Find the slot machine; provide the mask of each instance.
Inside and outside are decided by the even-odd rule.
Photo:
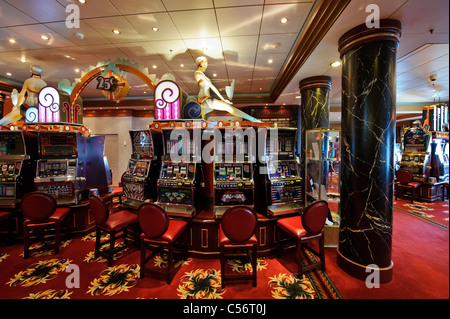
[[[20,203],[23,195],[34,190],[34,180],[36,168],[38,138],[37,133],[33,132],[17,131],[0,131],[0,208],[16,208]]]
[[[448,150],[448,132],[432,132],[431,153],[431,167],[430,176],[435,177],[438,182],[449,181],[449,173]],[[447,153],[445,151],[447,145]]]
[[[194,130],[199,130],[201,129],[185,128],[172,128],[162,129],[163,133],[164,153],[161,168],[160,176],[158,180],[158,205],[165,209],[169,216],[191,218],[196,216],[199,206],[199,189],[203,182],[202,168],[196,150],[201,145],[197,145],[197,139],[194,138]]]
[[[400,162],[400,169],[409,170],[413,175],[414,181],[421,182],[427,182],[430,175],[431,164],[430,153],[431,147],[430,149],[431,134],[425,131],[422,127],[414,126],[406,131],[404,135],[404,148],[402,154],[402,158]]]
[[[213,185],[214,193],[213,197],[214,215],[216,219],[220,219],[226,210],[230,207],[240,205],[254,207],[254,199],[255,187],[254,180],[255,156],[251,146],[255,145],[255,136],[253,128],[250,127],[248,131],[240,128],[234,128],[228,127],[214,129],[214,154],[213,177]]]
[[[126,170],[122,176],[123,198],[122,205],[135,209],[137,209],[145,200],[156,201],[157,197],[157,180],[160,172],[162,148],[161,132],[157,130],[137,130],[130,131],[130,135],[132,143],[132,153]]]
[[[34,179],[34,190],[44,192],[54,197],[59,205],[69,205],[79,203],[83,198],[87,196],[86,177],[85,173],[86,167],[85,152],[86,144],[86,136],[76,132],[41,131],[39,134],[39,158],[37,162],[36,176]]]
[[[295,151],[297,128],[267,128],[264,138],[265,152],[264,161],[259,161],[259,168],[257,174],[256,192],[258,195],[258,199],[255,204],[260,212],[266,212],[268,216],[277,216],[292,213],[297,213],[301,211],[303,207],[303,192],[302,179],[299,172],[299,167]]]

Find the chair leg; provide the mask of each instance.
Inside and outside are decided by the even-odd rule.
[[[281,254],[281,246],[280,242],[281,238],[281,233],[280,229],[276,226],[275,225],[276,240],[277,244],[276,249],[276,254],[277,258],[280,258]]]
[[[322,236],[319,240],[319,244],[320,260],[322,264],[321,265],[321,270],[324,271],[325,271],[325,258],[324,241],[324,237],[322,234]]]
[[[173,243],[174,242],[169,242],[168,247],[168,261],[167,280],[167,284],[170,284],[172,280],[173,266],[174,268],[173,262],[174,264],[174,253],[173,248],[174,250]]]
[[[24,243],[24,258],[28,258],[29,256],[29,236],[28,227],[24,225],[23,227]]]
[[[61,227],[60,222],[55,222],[55,254],[59,254],[61,238]]]
[[[141,254],[140,271],[140,279],[142,279],[144,278],[145,268],[146,248],[145,244],[143,240],[141,240],[140,245]]]
[[[101,229],[97,227],[96,228],[96,237],[95,248],[95,252],[94,257],[97,258],[99,257],[100,253],[100,247],[101,233]]]
[[[298,270],[298,279],[300,279],[300,281],[303,277],[303,265],[302,267],[303,260],[303,256],[301,240],[297,240],[296,254],[296,258]]]
[[[108,263],[108,267],[111,267],[113,263],[114,252],[115,242],[115,232],[111,232],[110,235],[110,245],[109,254]]]
[[[254,244],[253,246],[252,259],[252,263],[253,287],[256,287],[257,285],[257,244]]]
[[[221,273],[221,285],[223,290],[225,287],[225,278],[224,280],[225,274],[225,264],[226,262],[224,248],[223,246],[220,246],[220,255]]]

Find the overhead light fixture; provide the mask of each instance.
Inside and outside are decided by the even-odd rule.
[[[280,21],[280,23],[285,24],[288,22],[288,19],[284,17],[284,19],[283,17]]]
[[[27,62],[26,58],[25,57],[21,57],[20,61],[23,63]]]
[[[214,72],[213,77],[216,77],[218,75],[215,73]]]
[[[159,31],[159,28],[158,27],[154,27],[151,29],[155,32]]]
[[[88,1],[85,0],[78,0],[79,3],[84,4]]]
[[[295,99],[300,99],[301,97],[301,95],[297,96],[295,96]]]
[[[79,68],[75,68],[74,70],[77,74],[78,72],[79,74],[80,70]]]
[[[332,67],[338,67],[342,64],[341,63],[340,61],[336,61],[334,62],[333,62],[329,65]]]
[[[155,69],[158,67],[155,65],[153,65],[152,68]]]
[[[9,72],[6,73],[7,76],[11,76],[13,74]]]
[[[180,67],[184,67],[184,64],[180,64]]]
[[[269,64],[273,63],[273,61],[274,60],[270,59],[268,61]]]
[[[11,38],[7,40],[12,44],[15,44],[16,42],[17,41],[13,38]]]
[[[41,35],[40,38],[44,40],[49,40],[49,37],[45,35]]]
[[[117,35],[119,35],[121,32],[119,30],[115,29],[113,29],[112,32]]]

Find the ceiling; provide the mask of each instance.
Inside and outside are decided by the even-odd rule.
[[[430,103],[436,100],[449,101],[449,0],[351,0],[348,5],[346,1],[242,0],[88,0],[83,5],[77,0],[0,0],[0,81],[20,85],[29,75],[29,65],[36,64],[42,67],[44,80],[50,85],[57,86],[58,81],[66,78],[73,81],[81,76],[79,72],[106,59],[124,58],[148,67],[149,73],[161,78],[165,73],[172,73],[180,87],[190,95],[196,96],[198,88],[193,76],[196,69],[195,60],[200,55],[207,55],[209,64],[206,72],[217,88],[222,89],[235,78],[235,103],[241,106],[255,104],[282,105],[300,104],[298,84],[303,78],[319,75],[332,76],[331,105],[341,106],[341,67],[331,68],[330,63],[339,59],[338,38],[354,26],[364,23],[368,14],[365,10],[368,4],[378,4],[381,18],[392,18],[402,21],[403,33],[397,53],[397,103],[410,105],[413,111],[420,112],[416,104]],[[324,32],[311,35],[321,40],[306,48],[304,56],[293,63],[301,45],[310,34],[318,12],[327,2],[335,4],[339,2],[345,3]],[[124,73],[131,87],[128,99],[136,99],[136,107],[149,107],[139,102],[152,97],[152,93],[146,85],[134,75]],[[65,12],[68,4],[76,4],[79,9],[80,28],[67,28],[66,20],[72,12]],[[82,93],[83,100],[105,99],[92,81]],[[339,112],[335,110],[331,120],[338,120]],[[113,34],[112,29],[120,30],[120,35]],[[435,75],[436,81],[430,81],[430,75]],[[287,18],[287,23],[280,23],[281,18]],[[49,40],[41,39],[45,34]]]

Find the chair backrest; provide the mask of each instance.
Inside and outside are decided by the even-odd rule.
[[[94,218],[97,225],[104,225],[107,221],[109,217],[109,212],[110,214],[109,208],[105,204],[101,198],[95,195],[90,195],[90,208],[93,214],[94,214]]]
[[[237,242],[242,242],[246,241],[251,238],[254,234],[256,230],[257,224],[257,219],[256,212],[252,209],[248,207],[244,206],[235,206],[226,210],[221,219],[221,224],[222,230],[227,237],[231,240]]]
[[[138,214],[139,224],[141,229],[146,236],[150,238],[158,238],[165,234],[169,226],[170,219],[165,210],[159,206],[155,204],[151,203],[143,203],[138,210]]]
[[[45,221],[54,213],[57,207],[56,201],[53,197],[46,193],[40,192],[32,192],[27,194],[23,197],[21,205],[24,216],[29,219],[35,222]]]
[[[302,224],[304,228],[308,233],[313,235],[321,232],[324,227],[328,213],[328,206],[327,202],[323,200],[319,200],[312,203],[305,208],[302,214],[301,218],[302,220]]]
[[[406,170],[398,170],[396,173],[396,177],[397,179],[400,183],[401,184],[407,185],[409,183],[413,181],[413,174],[410,172]]]

